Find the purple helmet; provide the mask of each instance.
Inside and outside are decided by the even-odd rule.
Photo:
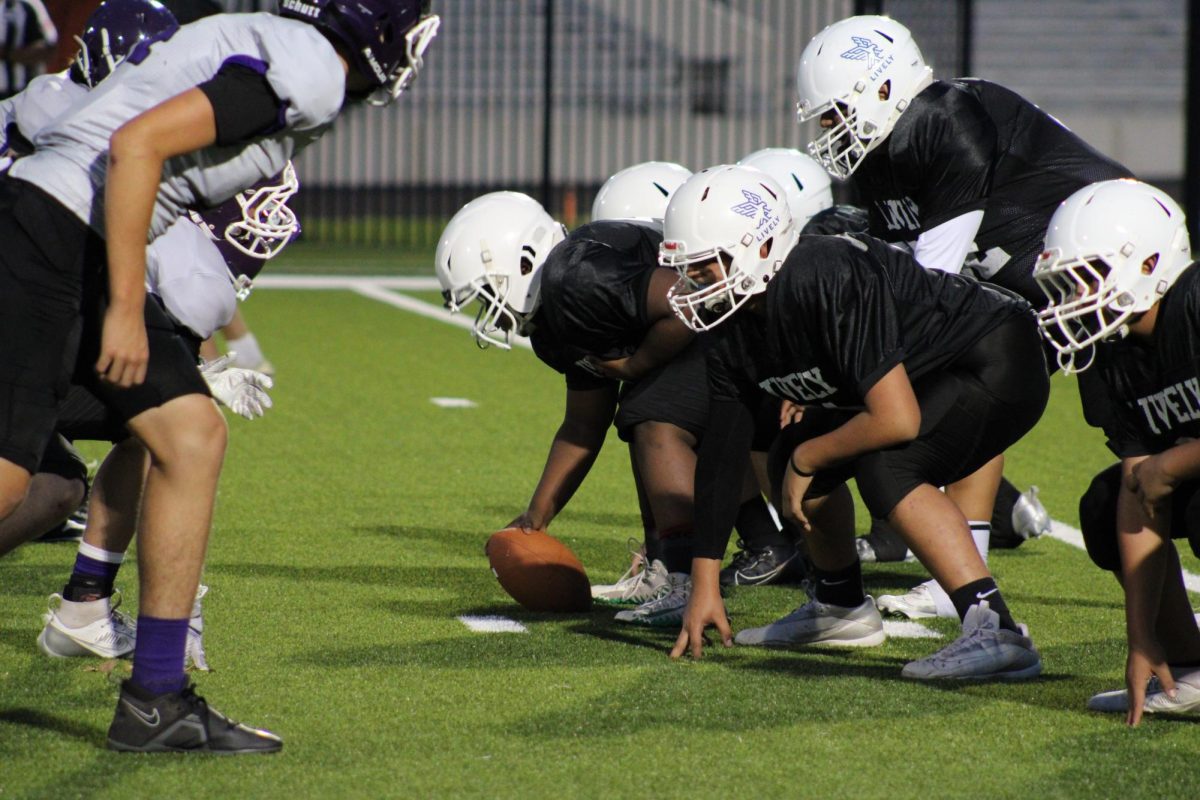
[[[423,55],[436,35],[440,22],[439,16],[431,13],[431,0],[280,0],[280,15],[312,24],[336,42],[341,44],[355,69],[370,81],[375,90],[367,100],[374,105],[385,105],[400,95],[414,80],[423,63]]]
[[[71,68],[72,79],[91,88],[107,77],[117,65],[130,55],[140,43],[146,47],[155,42],[168,39],[178,30],[179,25],[172,13],[156,0],[104,0],[88,19],[81,38],[76,36],[80,49]]]
[[[258,183],[213,208],[189,212],[190,217],[211,239],[223,256],[240,300],[249,295],[253,280],[269,260],[300,235],[300,226],[295,214],[286,204],[299,188],[294,168],[290,160],[281,174]]]

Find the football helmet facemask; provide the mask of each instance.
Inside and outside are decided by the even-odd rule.
[[[431,12],[431,0],[280,0],[280,15],[310,23],[342,45],[352,67],[376,87],[367,98],[368,104],[380,106],[389,104],[412,84],[423,65],[423,56],[437,34],[441,18]]]
[[[809,152],[834,177],[844,179],[853,173],[866,155],[886,139],[899,117],[917,94],[932,83],[932,73],[908,29],[890,18],[878,16],[856,16],[834,23],[815,36],[804,49],[797,67],[798,117],[801,123],[830,113],[834,123],[808,145]],[[880,99],[880,91],[887,85],[887,99]]]
[[[541,268],[551,249],[565,238],[566,229],[552,218],[536,200],[519,192],[494,192],[479,197],[467,204],[454,215],[443,232],[436,249],[435,272],[442,287],[446,307],[456,314],[473,301],[479,301],[479,309],[472,327],[472,334],[481,349],[491,345],[510,350],[512,333],[527,335],[529,322],[537,307]]]
[[[665,213],[663,242],[660,247],[659,265],[676,269],[681,277],[668,293],[668,299],[677,316],[694,331],[707,331],[731,316],[749,298],[764,291],[799,237],[783,189],[772,177],[755,168],[736,165],[720,165],[695,174],[676,191]],[[688,273],[707,263],[714,263],[718,279],[704,285]]]
[[[1127,336],[1130,319],[1149,310],[1167,291],[1191,261],[1189,237],[1184,212],[1175,201],[1159,189],[1139,181],[1122,179],[1095,183],[1079,190],[1064,201],[1051,218],[1043,252],[1035,265],[1033,276],[1050,302],[1037,316],[1042,333],[1058,353],[1058,366],[1066,373],[1078,373],[1092,364],[1095,344],[1109,338]],[[1086,355],[1082,363],[1076,363],[1080,352]]]
[[[191,220],[202,228],[222,253],[237,291],[238,300],[243,300],[249,295],[253,280],[265,265],[266,261],[276,256],[289,243],[298,237],[301,229],[296,214],[286,203],[299,189],[294,165],[289,161],[282,172],[273,178],[258,183],[213,208],[188,212]]]
[[[628,167],[616,173],[607,180],[597,194],[593,204],[592,220],[663,219],[671,194],[691,176],[691,171],[676,163],[651,161]]]
[[[750,154],[739,161],[739,165],[757,168],[774,178],[783,188],[796,228],[801,229],[818,212],[832,207],[833,201],[830,176],[813,158],[793,148],[766,148]]]

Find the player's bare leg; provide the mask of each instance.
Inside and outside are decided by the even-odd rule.
[[[78,508],[83,499],[85,488],[82,482],[51,473],[38,473],[30,479],[24,499],[14,511],[0,521],[0,557],[18,546],[38,536],[63,520]]]
[[[139,548],[140,604],[142,614],[162,619],[188,619],[205,557],[217,485],[227,440],[226,423],[211,398],[199,394],[180,397],[140,414],[128,424],[149,451],[150,459],[142,505]]]
[[[24,499],[27,492],[32,475],[25,469],[6,459],[0,458],[0,520],[5,519],[14,512]]]

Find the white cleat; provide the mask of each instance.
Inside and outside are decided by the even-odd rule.
[[[622,611],[614,616],[617,621],[638,625],[657,627],[680,628],[690,595],[691,583],[690,575],[683,573],[667,573],[668,589],[657,598],[648,601],[634,608]]]
[[[43,616],[44,626],[37,640],[39,648],[47,655],[56,658],[97,656],[104,658],[120,658],[128,655],[134,650],[136,625],[130,617],[116,610],[120,603],[120,594],[116,593],[110,598],[71,604],[84,616],[91,616],[91,621],[75,627],[67,626],[59,612],[66,601],[58,593],[51,595],[48,611]]]
[[[735,637],[735,644],[774,647],[787,647],[813,645],[822,646],[857,647],[875,646],[884,643],[885,637],[882,619],[871,597],[867,596],[859,606],[851,608],[825,604],[812,600],[781,619],[762,627],[742,630]]]
[[[639,605],[658,598],[670,590],[667,569],[661,560],[654,560],[646,567],[636,552],[634,561],[629,570],[616,583],[607,585],[595,585],[591,587],[592,598],[596,603],[612,605]]]
[[[189,624],[185,647],[185,668],[190,667],[198,671],[210,671],[206,658],[203,641],[203,620],[201,604],[202,599],[208,592],[210,588],[202,584],[198,588],[195,598]]]
[[[935,600],[927,583],[920,583],[907,593],[903,595],[881,595],[876,601],[876,605],[880,612],[892,616],[901,616],[912,619],[936,618],[938,614]]]
[[[1176,679],[1176,697],[1173,701],[1163,690],[1157,677],[1152,677],[1148,683],[1143,708],[1145,713],[1157,713],[1167,715],[1189,715],[1200,714],[1200,670],[1182,675]],[[1088,710],[1109,713],[1127,713],[1129,709],[1128,690],[1122,689],[1096,694],[1087,701]]]
[[[1042,667],[1041,659],[1024,625],[1019,626],[1020,632],[1009,631],[1000,627],[998,614],[991,609],[987,601],[981,601],[970,607],[964,620],[961,636],[941,650],[926,658],[908,663],[902,670],[902,677],[919,680],[997,680],[1014,681],[1030,679],[1040,674]]]

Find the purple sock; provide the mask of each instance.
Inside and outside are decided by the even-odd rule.
[[[153,695],[179,691],[188,684],[184,671],[185,648],[189,619],[162,619],[139,614],[137,621],[137,632],[133,663],[132,682]]]

